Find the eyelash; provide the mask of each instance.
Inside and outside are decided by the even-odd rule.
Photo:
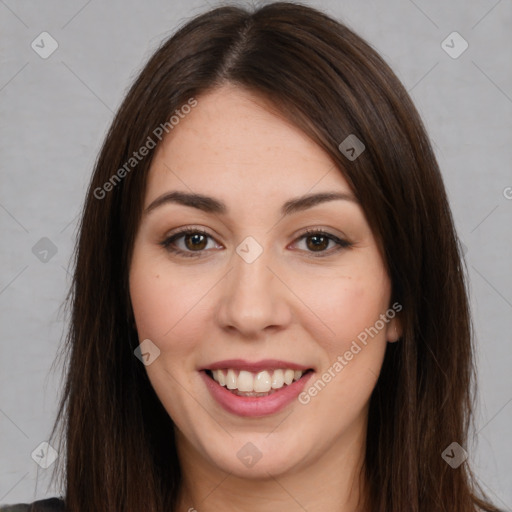
[[[185,228],[180,231],[163,240],[160,244],[163,247],[169,252],[186,257],[203,257],[206,251],[205,249],[197,251],[185,251],[178,249],[172,245],[176,240],[184,236],[192,234],[201,234],[213,239],[213,237],[207,232],[201,229],[195,228]],[[341,239],[330,233],[320,229],[309,229],[301,234],[297,240],[302,240],[315,235],[319,235],[335,242],[338,247],[333,251],[321,251],[317,252],[313,251],[306,251],[316,258],[329,256],[343,249],[349,248],[353,245],[349,241]]]

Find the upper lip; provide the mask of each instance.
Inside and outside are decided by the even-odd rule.
[[[200,368],[200,371],[205,370],[232,369],[246,370],[252,372],[258,372],[271,369],[286,369],[301,370],[305,371],[312,368],[311,367],[287,361],[272,359],[268,359],[252,362],[241,359],[231,359],[229,360],[218,361],[204,366]]]

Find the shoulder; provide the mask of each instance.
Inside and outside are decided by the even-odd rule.
[[[39,500],[29,504],[22,503],[10,505],[0,505],[0,512],[66,512],[63,499],[54,497],[54,498]]]

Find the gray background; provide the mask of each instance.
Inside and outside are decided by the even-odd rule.
[[[61,308],[69,282],[70,259],[80,208],[99,147],[117,107],[133,78],[160,41],[193,16],[218,3],[199,1],[48,1],[0,0],[0,164],[1,172],[0,211],[2,263],[0,269],[1,346],[0,369],[0,503],[13,503],[58,494],[60,489],[46,489],[50,469],[42,469],[31,459],[31,451],[48,438],[62,382],[60,370],[51,371],[67,322]],[[324,0],[308,3],[342,20],[368,40],[385,58],[409,90],[425,122],[442,169],[461,240],[466,246],[478,351],[479,397],[476,444],[465,447],[483,487],[499,506],[512,511],[512,368],[512,271],[512,187],[512,79],[512,0],[451,1],[393,0],[385,2],[348,0],[339,2]],[[42,59],[30,46],[43,30],[49,32],[60,46],[48,59]],[[442,49],[441,42],[453,31],[458,31],[470,46],[455,60]],[[32,248],[43,237],[50,239],[58,251],[53,255],[34,254]],[[457,51],[459,43],[450,43]]]

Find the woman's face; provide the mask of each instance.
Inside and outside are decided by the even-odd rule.
[[[130,272],[130,292],[139,338],[147,355],[146,370],[156,393],[175,423],[179,457],[245,477],[259,477],[296,471],[344,454],[347,458],[364,446],[368,401],[380,371],[387,341],[395,341],[401,331],[390,300],[390,282],[370,228],[344,177],[324,151],[288,122],[268,111],[262,99],[230,84],[197,98],[197,106],[176,125],[157,149],[149,174],[143,214],[135,242]],[[307,195],[340,194],[329,200],[304,200]],[[193,199],[192,193],[208,198]],[[185,227],[191,232],[180,234]]]

